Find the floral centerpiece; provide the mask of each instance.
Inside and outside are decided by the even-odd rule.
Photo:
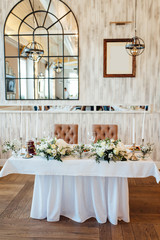
[[[55,159],[59,161],[62,161],[62,156],[69,155],[71,150],[70,149],[68,146],[68,145],[64,140],[60,139],[53,138],[53,139],[44,138],[38,143],[37,144],[36,151],[37,155],[48,158],[47,159],[47,160],[51,159]]]
[[[104,140],[98,140],[97,143],[93,144],[92,146],[92,150],[90,150],[94,153],[90,156],[95,156],[95,158],[96,162],[100,163],[101,160],[108,161],[108,162],[113,161],[127,161],[127,151],[124,145],[121,141],[122,140],[118,140],[108,139],[108,138]]]
[[[89,152],[90,150],[88,146],[84,144],[77,144],[79,145],[74,145],[73,148],[72,153],[78,153],[80,157],[81,158],[82,158],[82,154],[85,152]]]
[[[3,148],[2,152],[4,153],[9,151],[12,150],[12,154],[16,156],[18,155],[18,153],[21,148],[21,142],[19,140],[15,139],[12,141],[5,141],[2,146],[3,146]]]
[[[151,153],[153,150],[153,146],[154,144],[147,143],[146,145],[142,145],[141,144],[140,149],[142,153],[142,158],[144,159],[146,155]]]

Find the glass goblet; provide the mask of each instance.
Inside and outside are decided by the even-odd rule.
[[[93,144],[95,140],[95,132],[88,132],[87,136],[88,134],[88,142],[91,144]]]

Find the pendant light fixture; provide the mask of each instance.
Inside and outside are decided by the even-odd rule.
[[[44,51],[42,45],[36,42],[37,41],[33,41],[31,42],[25,47],[24,51],[27,55],[29,59],[33,60],[34,62],[38,62],[42,57],[44,53]]]
[[[140,38],[136,36],[137,29],[136,28],[136,16],[137,4],[137,0],[135,0],[135,35],[131,40],[129,43],[128,41],[125,47],[126,50],[129,55],[134,56],[138,56],[142,54],[145,48],[145,44],[143,40]]]
[[[44,55],[44,51],[42,45],[34,40],[34,36],[35,37],[33,34],[33,41],[28,44],[24,49],[23,51],[28,57],[28,58],[34,62],[38,62],[42,57]],[[35,18],[37,17],[35,17],[34,8],[34,0],[33,1],[33,26],[34,24],[34,18]],[[37,23],[37,20],[35,19],[36,20]],[[38,26],[38,23],[37,24]]]

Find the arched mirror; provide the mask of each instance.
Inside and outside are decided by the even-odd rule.
[[[6,20],[4,28],[5,60],[5,74],[6,96],[6,100],[21,99],[27,100],[32,99],[53,99],[62,100],[71,99],[75,100],[79,99],[79,46],[78,25],[75,16],[69,7],[62,0],[22,0],[11,10]]]

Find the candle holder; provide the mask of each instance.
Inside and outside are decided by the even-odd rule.
[[[21,150],[20,154],[21,156],[25,154],[23,153],[22,152],[22,137],[20,137],[21,146]]]
[[[142,139],[142,146],[144,146],[144,139]]]
[[[129,160],[133,161],[137,161],[138,159],[135,154],[135,148],[136,150],[135,143],[133,143],[133,147],[132,145],[133,149],[132,154]]]
[[[28,141],[27,143],[27,152],[25,156],[23,157],[26,159],[32,158],[33,156],[29,154],[29,150]]]

